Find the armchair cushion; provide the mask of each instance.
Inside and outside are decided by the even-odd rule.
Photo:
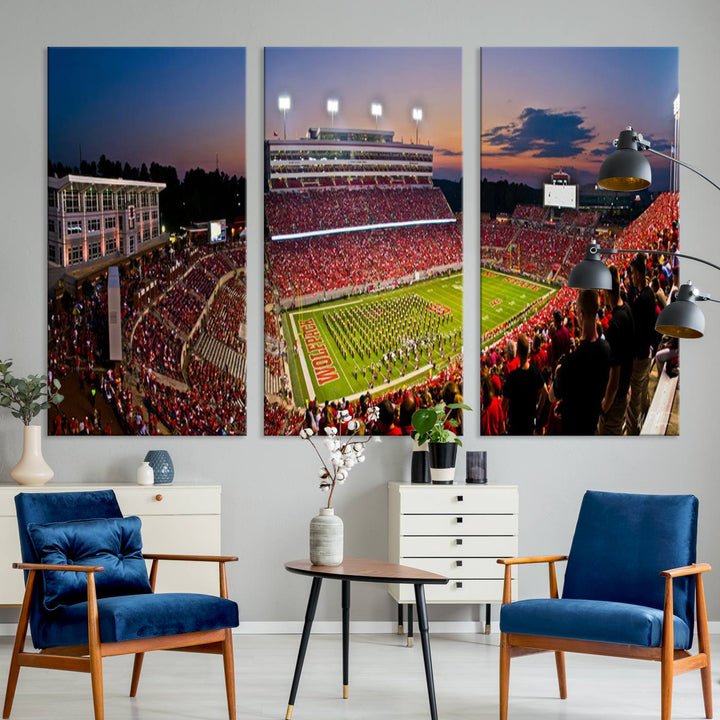
[[[502,632],[509,633],[634,645],[645,647],[660,647],[662,641],[663,611],[655,608],[616,602],[576,599],[533,599],[517,601],[501,607],[500,626]],[[674,649],[688,649],[692,643],[691,631],[685,621],[676,616],[674,620]]]
[[[98,565],[104,567],[104,571],[95,575],[97,594],[98,598],[151,593],[146,565],[142,555],[141,520],[137,517],[122,518],[106,518],[28,525],[29,535],[39,561],[46,564],[85,565]],[[49,611],[87,601],[87,575],[81,572],[47,571],[42,576],[44,589],[43,606]]]
[[[98,600],[98,608],[101,642],[105,643],[236,627],[238,623],[238,605],[233,601],[209,595],[183,593],[161,593],[141,595],[103,598]],[[88,608],[87,601],[62,608],[43,617],[39,624],[38,648],[84,644],[88,643]]]

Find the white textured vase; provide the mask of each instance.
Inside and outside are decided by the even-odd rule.
[[[143,461],[137,470],[136,477],[137,484],[145,486],[154,484],[154,469],[150,466],[149,461]]]
[[[10,471],[11,476],[19,485],[34,486],[40,486],[45,484],[53,478],[54,473],[42,456],[41,447],[41,439],[42,427],[37,425],[25,425],[23,439],[23,452],[20,460]]]
[[[312,565],[336,566],[341,564],[343,560],[343,522],[339,517],[335,516],[333,508],[321,508],[318,515],[311,520],[309,541],[310,557]]]

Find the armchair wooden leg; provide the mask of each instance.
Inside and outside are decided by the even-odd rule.
[[[135,653],[134,660],[130,693],[130,697],[136,697],[140,676],[144,658],[144,653]]]
[[[98,608],[94,573],[88,573],[88,625],[90,668],[95,720],[104,720],[103,675]]]
[[[705,713],[708,719],[713,717],[712,694],[711,664],[709,639],[707,621],[707,615],[705,599],[703,578],[702,574],[698,574],[696,581],[696,601],[697,615],[698,647],[699,653],[705,654],[706,661],[706,665],[700,669]]]
[[[500,648],[499,685],[499,716],[500,720],[507,720],[508,708],[509,682],[510,668],[510,648],[506,633],[501,633]]]
[[[234,658],[232,640],[232,631],[228,628],[225,632],[225,638],[222,645],[222,649],[225,677],[227,699],[229,720],[236,720],[236,704],[235,683]]]
[[[93,700],[94,712],[94,716],[95,720],[104,720],[103,676],[102,667],[102,659],[99,652],[93,653],[92,647],[90,652],[91,664],[91,679]]]
[[[565,670],[565,656],[564,652],[555,652],[555,657],[559,690],[560,699],[567,699],[566,671]]]
[[[25,642],[29,620],[29,611],[35,576],[35,571],[30,571],[28,575],[23,602],[19,618],[14,645],[12,653],[2,717],[5,719],[9,718],[11,711],[20,670],[19,659],[19,654],[24,651]]]

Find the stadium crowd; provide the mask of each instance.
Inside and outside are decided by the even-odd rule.
[[[357,189],[331,189],[323,190],[309,189],[291,192],[270,192],[265,194],[265,209],[267,224],[270,236],[335,229],[394,222],[453,218],[441,189],[434,187],[375,187]]]
[[[482,393],[481,433],[485,434],[639,434],[650,403],[648,383],[653,358],[662,349],[662,371],[678,374],[677,340],[661,337],[654,330],[655,318],[666,303],[673,300],[679,284],[679,267],[674,256],[629,252],[641,248],[673,252],[678,250],[678,193],[664,193],[614,240],[615,248],[628,250],[613,257],[613,288],[599,295],[594,291],[578,291],[564,287],[537,313],[531,312],[500,327],[502,338],[488,346],[481,355]]]

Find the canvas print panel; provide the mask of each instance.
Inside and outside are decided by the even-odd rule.
[[[629,124],[651,142],[652,148],[678,159],[679,108],[677,48],[490,48],[482,50],[481,239],[482,405],[481,432],[485,435],[623,435],[678,434],[678,341],[654,332],[656,316],[674,298],[679,288],[679,262],[670,253],[679,251],[679,195],[677,165],[648,153],[653,179],[649,189],[631,193],[611,192],[598,186],[598,169],[613,149],[611,142]],[[568,287],[569,272],[583,258],[589,242],[620,251],[606,259],[614,275],[613,290],[583,292]]]
[[[48,57],[48,374],[61,380],[65,401],[50,413],[49,432],[56,435],[244,435],[246,430],[245,387],[246,341],[245,52],[243,48],[49,48]]]
[[[444,398],[454,401],[462,398],[462,360],[461,51],[457,48],[265,48],[265,434],[294,435],[304,426],[322,431],[328,425],[341,429],[350,417],[359,421],[362,433],[392,435],[409,434],[412,411]]]

